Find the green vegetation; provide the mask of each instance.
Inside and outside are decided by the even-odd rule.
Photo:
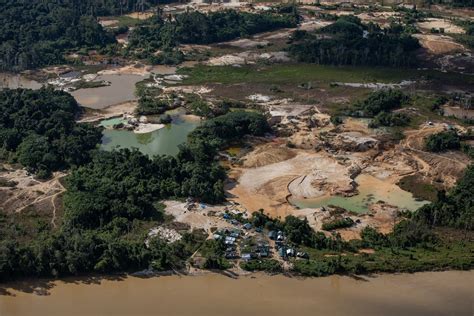
[[[155,204],[158,200],[170,197],[185,197],[192,196],[208,202],[220,202],[223,198],[222,182],[225,177],[224,171],[215,163],[192,161],[194,157],[178,158],[164,156],[151,159],[137,151],[122,150],[118,152],[99,152],[90,164],[80,167],[72,172],[67,179],[67,186],[68,190],[64,197],[65,211],[65,223],[74,227],[87,227],[92,228],[99,227],[117,217],[127,218],[127,220],[156,218],[157,214]]]
[[[166,21],[157,15],[149,19],[131,33],[127,49],[128,53],[142,59],[148,58],[152,63],[175,63],[182,61],[184,57],[175,47],[179,44],[206,44],[230,40],[280,28],[297,26],[299,18],[294,6],[290,12],[282,12],[255,14],[233,10],[227,10],[205,14],[197,11],[187,12],[177,15],[173,21]],[[155,56],[156,50],[162,50],[161,55]]]
[[[456,40],[470,48],[474,48],[474,22],[470,21],[464,21],[458,24],[465,28],[466,32],[463,34],[455,34],[453,35]]]
[[[206,268],[226,268],[228,263],[221,257],[222,245],[209,241],[204,244],[205,236],[200,232],[185,233],[179,242],[169,243],[153,237],[146,246],[144,242],[149,228],[164,224],[165,219],[159,199],[175,197],[194,197],[198,200],[214,203],[224,200],[223,181],[225,177],[224,170],[214,158],[219,147],[253,132],[259,135],[265,131],[268,125],[261,126],[266,119],[254,112],[232,112],[226,115],[210,120],[195,130],[188,145],[183,146],[176,157],[160,156],[151,159],[136,150],[100,151],[95,153],[91,162],[73,169],[66,181],[67,191],[64,196],[64,213],[62,225],[53,232],[49,221],[35,218],[36,213],[32,214],[30,219],[13,224],[14,217],[0,218],[0,280],[23,276],[54,276],[92,272],[134,271],[151,267],[156,270],[183,269],[186,260],[199,248],[206,259]],[[32,104],[43,105],[42,98],[49,95],[40,95]],[[55,92],[66,101],[71,97],[63,92]],[[53,90],[40,90],[39,93],[53,93]],[[25,95],[37,92],[22,90]]]
[[[358,117],[370,117],[374,119],[369,124],[369,128],[376,128],[381,126],[390,127],[408,126],[411,121],[411,117],[402,112],[398,112],[394,113],[389,111],[400,108],[412,101],[407,95],[398,90],[388,89],[390,90],[381,90],[370,93],[364,100],[357,101],[354,105],[346,109],[340,109],[339,112],[346,115]]]
[[[277,273],[282,271],[283,270],[281,264],[277,260],[271,259],[260,259],[256,260],[244,261],[240,263],[240,267],[245,270],[250,271],[263,271],[271,273]]]
[[[420,47],[417,39],[408,34],[403,32],[403,28],[392,26],[384,30],[374,24],[365,25],[356,16],[342,16],[334,23],[322,28],[315,33],[310,33],[303,31],[296,31],[293,36],[293,42],[289,48],[289,52],[299,61],[319,64],[342,65],[352,65],[356,66],[363,65],[401,67],[413,66],[417,64],[415,51]]]
[[[415,198],[421,199],[433,202],[437,201],[438,190],[433,184],[427,183],[417,175],[408,175],[410,176],[403,177],[397,184],[400,188],[413,194]]]
[[[70,50],[75,50],[83,48],[104,47],[115,42],[113,35],[106,33],[91,14],[101,1],[77,1],[67,0],[59,2],[51,0],[43,1],[7,0],[2,2],[2,12],[0,16],[0,70],[16,71],[55,64],[64,62],[64,54]]]
[[[224,258],[225,245],[221,239],[221,241],[211,240],[206,240],[199,249],[200,254],[206,259],[204,263],[203,268],[210,269],[214,269],[223,270],[227,269],[231,267],[230,263]]]
[[[323,230],[330,231],[336,229],[345,228],[353,226],[355,223],[351,218],[347,217],[339,219],[331,220],[333,221],[323,223],[322,228]]]
[[[461,144],[460,139],[456,131],[446,131],[434,134],[428,136],[425,140],[425,146],[428,151],[436,152],[440,152],[450,150],[456,150],[460,149]]]
[[[76,124],[75,119],[80,112],[80,108],[72,96],[66,93],[48,88],[44,88],[36,91],[19,89],[15,90],[0,90],[0,158],[19,162],[32,172],[36,173],[38,177],[43,178],[48,177],[51,172],[83,164],[90,160],[90,151],[95,149],[101,138],[101,130],[90,125],[82,124]]]
[[[99,16],[120,15],[131,12],[135,12],[147,10],[157,5],[172,2],[165,0],[129,0],[125,1],[105,0],[89,0],[85,1],[81,1],[82,9],[81,7],[82,12],[93,12],[94,16]]]
[[[224,66],[210,66],[198,65],[192,68],[182,68],[177,71],[181,74],[190,76],[183,81],[183,84],[194,84],[192,85],[215,83],[229,84],[240,83],[291,84],[298,85],[302,83],[312,82],[315,83],[321,82],[329,85],[333,82],[359,82],[363,83],[370,82],[395,83],[409,79],[415,80],[420,79],[429,79],[435,83],[439,82],[457,84],[474,84],[474,78],[468,75],[448,73],[444,73],[437,71],[379,67],[360,67],[320,65],[303,63],[297,64],[276,64],[269,66],[244,66],[240,67]]]
[[[271,218],[265,214],[264,214],[262,210],[253,213],[250,222],[257,227],[263,227],[270,230],[280,230],[284,232],[289,243],[296,246],[304,246],[316,249],[323,249],[340,251],[344,249],[351,249],[350,245],[341,239],[340,235],[336,235],[333,237],[326,237],[324,233],[320,232],[315,232],[310,226],[306,218],[300,219],[291,215],[287,216],[283,222],[278,219]]]
[[[429,0],[428,3],[431,4],[441,4],[451,6],[453,7],[470,8],[474,7],[474,1],[472,0],[454,0],[450,1],[442,0]]]
[[[343,273],[366,274],[384,272],[388,273],[407,272],[411,273],[420,271],[454,269],[466,270],[472,268],[474,261],[472,254],[474,250],[474,242],[468,242],[464,243],[456,242],[444,242],[439,244],[433,249],[428,248],[416,247],[408,249],[384,248],[379,249],[374,253],[363,253],[359,254],[347,253],[343,255],[336,255],[326,256],[323,254],[315,255],[309,260],[296,260],[294,263],[294,271],[300,274],[308,276],[323,276],[338,273]]]
[[[381,126],[393,127],[400,126],[406,126],[410,123],[411,119],[407,114],[403,113],[395,113],[379,112],[369,124],[369,127],[374,128]]]
[[[190,143],[194,145],[201,144],[206,144],[217,148],[221,148],[233,142],[241,140],[243,136],[247,135],[262,136],[271,130],[264,116],[255,112],[235,111],[206,121],[198,128],[193,131],[189,136]]]
[[[145,83],[149,81],[137,83],[135,93],[138,98],[138,105],[135,112],[139,115],[156,115],[164,113],[164,112],[173,108],[173,101],[174,95],[163,97],[162,93],[162,89],[155,87],[148,87]]]
[[[356,102],[350,110],[349,114],[353,116],[366,117],[373,117],[383,112],[388,112],[394,109],[398,109],[403,105],[409,102],[409,97],[398,90],[380,90],[371,93],[367,98],[361,101]]]
[[[421,207],[414,215],[415,219],[433,226],[445,226],[468,230],[474,230],[474,201],[472,197],[474,196],[474,165],[470,165],[466,170],[464,176],[460,179],[455,187],[447,194],[443,194],[443,191],[438,197],[438,202]]]

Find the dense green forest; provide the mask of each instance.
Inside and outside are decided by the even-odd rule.
[[[80,111],[80,107],[72,96],[64,92],[48,88],[44,88],[36,91],[20,89],[12,90],[0,90],[0,159],[19,162],[29,170],[36,173],[39,178],[48,177],[52,171],[59,170],[83,164],[90,160],[90,151],[95,149],[102,136],[100,129],[86,124],[76,124],[75,119]]]
[[[223,182],[226,175],[224,170],[215,159],[218,149],[230,141],[240,139],[246,135],[262,136],[269,128],[264,117],[258,113],[239,111],[209,120],[196,129],[191,136],[189,144],[182,146],[176,157],[162,156],[150,158],[136,150],[96,151],[91,162],[73,169],[66,179],[67,192],[64,197],[64,216],[62,226],[52,233],[48,224],[36,218],[37,214],[0,215],[0,280],[21,276],[54,276],[96,271],[103,272],[136,270],[152,267],[157,270],[178,269],[184,267],[184,262],[206,239],[200,232],[186,233],[181,241],[171,244],[153,238],[148,248],[144,243],[145,235],[149,226],[162,224],[165,219],[159,200],[167,198],[181,198],[194,197],[201,201],[215,203],[224,200]],[[215,263],[213,251],[209,251],[209,261]],[[16,216],[23,216],[22,220],[16,220]],[[68,94],[56,92],[64,97]]]
[[[463,7],[470,8],[474,7],[474,0],[427,0],[426,3],[431,4],[442,4],[449,5],[455,7]]]
[[[68,0],[56,1],[52,0],[42,1],[12,0],[4,0],[1,5],[0,24],[0,70],[17,71],[64,62],[64,55],[68,50],[86,47],[103,47],[115,41],[112,35],[106,32],[98,23],[95,17],[88,13],[88,4],[92,1],[80,1]]]
[[[441,192],[438,197],[438,202],[424,206],[417,211],[414,217],[416,220],[421,221],[433,226],[446,226],[469,230],[474,230],[474,165],[470,165],[466,170],[464,175],[458,182],[455,188],[447,194]]]
[[[119,15],[131,12],[137,12],[151,9],[159,4],[163,4],[173,2],[169,0],[88,0],[82,1],[70,1],[77,5],[80,10],[80,13],[84,15],[100,16]]]
[[[425,140],[425,146],[428,151],[436,152],[440,152],[448,150],[459,150],[461,147],[460,137],[458,135],[456,131],[452,130],[450,131],[446,131],[430,135]]]
[[[176,16],[174,21],[165,20],[157,15],[148,20],[130,34],[128,52],[142,59],[149,58],[155,63],[163,63],[164,59],[168,58],[172,61],[181,61],[183,56],[175,50],[176,44],[206,44],[230,40],[280,28],[296,26],[299,21],[299,17],[294,6],[292,10],[281,10],[282,12],[256,14],[231,10],[213,12],[205,14],[197,11],[184,13]],[[157,50],[162,50],[162,54],[157,56],[155,54]]]
[[[352,16],[345,16],[339,18],[336,22],[321,29],[316,32],[296,31],[293,35],[292,43],[289,48],[289,52],[299,61],[321,64],[338,65],[359,65],[378,66],[407,67],[416,65],[416,51],[420,46],[417,39],[406,33],[399,27],[395,25],[382,30],[378,25],[371,23],[366,25],[361,22],[359,18]]]

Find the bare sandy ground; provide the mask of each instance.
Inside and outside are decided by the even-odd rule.
[[[94,122],[105,119],[121,116],[124,114],[133,114],[138,104],[136,100],[123,103],[119,104],[110,106],[104,109],[91,111],[86,112],[84,116],[78,121],[82,123]]]
[[[145,123],[143,124],[139,124],[137,128],[134,129],[134,133],[139,134],[145,134],[150,133],[157,130],[161,129],[165,127],[165,124],[157,124]]]
[[[135,64],[131,64],[124,66],[116,68],[111,68],[103,70],[98,72],[98,75],[107,75],[126,74],[139,75],[144,76],[150,74],[150,70],[152,69],[152,66],[148,66],[134,63]]]
[[[99,24],[100,24],[104,27],[110,27],[117,26],[119,22],[118,20],[114,19],[108,19],[104,18],[106,19],[99,19]]]
[[[333,194],[350,192],[354,190],[350,176],[352,164],[343,165],[324,154],[308,151],[298,151],[297,154],[281,147],[268,150],[269,145],[265,145],[264,149],[257,149],[254,157],[252,152],[245,159],[244,165],[257,166],[252,168],[235,168],[230,175],[237,180],[237,184],[228,190],[232,200],[240,203],[250,211],[255,211],[262,208],[272,216],[277,217],[283,217],[292,213],[294,208],[288,204],[286,198],[290,195],[303,198],[313,198],[321,196],[329,192]],[[266,150],[269,154],[263,154]]]
[[[418,38],[422,47],[432,54],[438,55],[451,54],[465,51],[466,50],[464,46],[456,42],[450,37],[445,35],[425,34],[415,34],[414,37]]]
[[[28,174],[25,169],[18,169],[7,167],[5,171],[0,171],[0,178],[7,181],[12,181],[16,184],[12,187],[0,187],[0,209],[7,213],[11,213],[15,212],[20,213],[28,208],[36,208],[39,212],[51,213],[51,224],[56,228],[56,212],[61,203],[57,201],[59,197],[65,190],[59,180],[66,175],[59,172],[55,173],[51,179],[44,181],[37,181],[33,176]]]
[[[229,54],[221,56],[215,57],[210,58],[207,62],[208,65],[214,66],[235,65],[254,64],[260,61],[269,61],[275,63],[282,62],[286,62],[291,61],[286,52],[274,52],[264,53],[252,52],[248,51],[234,54]]]
[[[222,206],[207,206],[203,209],[194,210],[190,211],[186,209],[186,203],[177,201],[165,201],[164,204],[166,205],[165,212],[173,216],[175,221],[183,223],[190,225],[191,229],[203,229],[209,232],[214,227],[219,229],[224,228],[233,228],[233,226],[222,218],[214,216],[207,216],[208,212],[222,212]]]
[[[466,33],[465,32],[465,30],[461,27],[456,25],[450,21],[448,20],[442,19],[438,19],[432,18],[434,19],[427,19],[426,21],[417,23],[417,26],[423,31],[428,32],[433,28],[437,29],[438,30],[442,28],[444,29],[445,33],[460,34]]]
[[[450,151],[442,153],[435,153],[424,151],[424,139],[430,135],[443,131],[446,127],[442,124],[436,124],[432,126],[425,126],[418,130],[412,130],[405,133],[406,137],[402,142],[400,146],[404,151],[417,161],[421,169],[420,172],[424,175],[434,180],[440,180],[447,190],[448,189],[454,186],[458,178],[462,175],[470,160],[466,155],[460,152],[454,152]]]
[[[135,19],[144,20],[145,20],[153,16],[154,14],[154,12],[134,12],[126,15],[127,16]]]

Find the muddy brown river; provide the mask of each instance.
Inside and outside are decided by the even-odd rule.
[[[371,276],[358,279],[343,276],[303,279],[258,274],[251,277],[242,277],[235,279],[216,274],[209,274],[191,277],[169,276],[147,278],[129,277],[118,280],[113,278],[94,279],[96,278],[69,279],[52,282],[20,282],[3,285],[0,300],[0,314],[12,316],[35,315],[218,315],[356,315],[459,315],[473,316],[474,271],[448,271],[411,274]]]

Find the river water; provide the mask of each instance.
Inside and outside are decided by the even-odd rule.
[[[473,316],[474,271],[450,271],[409,274],[371,276],[358,279],[342,276],[304,279],[258,274],[252,277],[242,277],[235,279],[216,274],[207,274],[200,276],[169,276],[149,278],[128,277],[118,280],[111,278],[100,279],[94,278],[70,279],[51,282],[40,281],[21,282],[4,285],[3,293],[0,297],[0,315],[16,316],[37,315],[164,315],[168,316],[179,315],[304,315],[355,315],[418,315],[442,315]]]

